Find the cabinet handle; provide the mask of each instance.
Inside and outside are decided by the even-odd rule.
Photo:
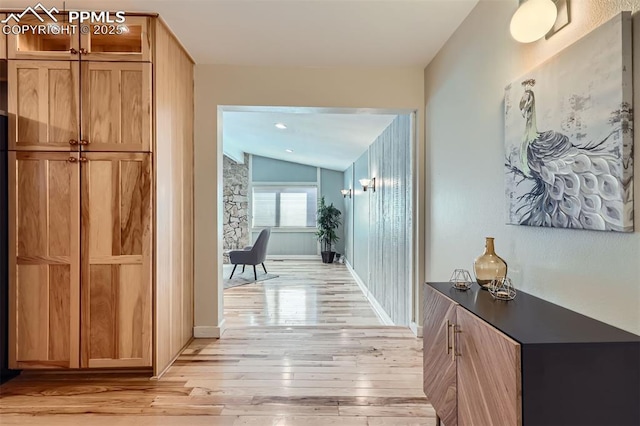
[[[70,48],[70,53],[75,55],[79,53],[78,52],[75,48]]]
[[[89,162],[88,161],[88,159],[86,157],[82,157],[78,160],[83,163]]]
[[[89,145],[90,143],[89,141],[85,140],[80,140],[79,143],[81,145]]]
[[[78,141],[74,139],[71,139],[69,142],[69,144],[74,146],[78,144]]]
[[[446,320],[446,354],[449,355],[451,351],[452,347],[451,348],[450,334],[450,330],[452,326],[451,322],[448,320]]]
[[[456,361],[455,360],[455,358],[461,356],[461,353],[458,352],[456,348],[457,343],[457,334],[459,334],[463,332],[460,330],[458,325],[452,323],[452,360]]]
[[[452,359],[454,362],[457,355],[456,352],[456,333],[458,333],[457,329],[456,331],[457,326],[454,324],[452,324],[452,335],[453,333],[452,340],[452,349],[451,353]]]
[[[69,157],[69,159],[67,161],[71,163],[74,163],[78,161],[75,157]]]
[[[81,48],[80,47],[79,52],[82,55],[86,55],[90,53],[84,48]]]

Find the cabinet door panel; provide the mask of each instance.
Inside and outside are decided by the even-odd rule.
[[[9,129],[9,150],[67,151],[73,150],[79,134],[79,95],[78,64],[66,61],[9,61],[8,67]]]
[[[457,312],[458,330],[457,334],[458,352],[458,425],[509,426],[518,426],[522,424],[521,409],[521,378],[520,345],[464,309],[458,307]]]
[[[425,290],[423,338],[424,349],[423,353],[424,389],[426,395],[444,424],[448,426],[457,426],[457,418],[456,361],[453,356],[451,341],[453,331],[452,327],[456,319],[456,304],[427,285]]]
[[[81,43],[86,53],[82,55],[82,60],[89,61],[145,62],[151,62],[152,54],[152,42],[149,27],[150,18],[146,17],[126,16],[124,23],[111,25],[95,24],[89,24],[90,32],[81,36]]]
[[[67,60],[78,61],[79,37],[78,32],[79,28],[75,28],[71,25],[64,22],[68,17],[62,14],[53,15],[57,20],[57,22],[40,12],[40,20],[31,14],[27,14],[21,17],[19,24],[12,18],[7,24],[11,26],[15,25],[52,26],[60,27],[60,31],[57,35],[50,31],[45,32],[33,31],[28,31],[17,34],[10,33],[7,37],[7,52],[9,59],[50,60]]]
[[[89,144],[83,145],[83,151],[119,152],[149,152],[151,144],[151,64],[145,63],[87,62],[82,65],[83,80],[82,99],[83,110],[82,139]]]
[[[77,162],[69,162],[69,153],[47,153],[11,152],[9,161],[10,219],[10,367],[22,369],[39,368],[79,368],[79,304],[80,298],[79,277],[79,167]]]
[[[82,366],[88,368],[151,366],[151,318],[152,298],[150,250],[151,238],[151,165],[150,154],[85,153],[87,161],[82,163],[82,239],[83,245],[82,296],[83,300],[82,323]]]

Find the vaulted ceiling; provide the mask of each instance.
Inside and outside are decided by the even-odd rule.
[[[232,111],[223,113],[223,145],[225,153],[235,158],[243,152],[340,171],[344,171],[353,162],[366,151],[368,147],[388,126],[397,115],[389,114],[326,113],[301,109],[294,113],[266,109],[260,112],[250,111]],[[276,128],[276,124],[286,124],[286,129]]]

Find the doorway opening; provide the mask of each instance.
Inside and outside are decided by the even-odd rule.
[[[222,136],[223,192],[223,251],[221,296],[226,328],[254,326],[370,326],[391,325],[409,327],[415,317],[416,282],[412,273],[415,255],[414,233],[415,215],[415,111],[381,110],[225,106],[219,108],[218,127]],[[338,209],[340,222],[329,250],[335,252],[333,263],[323,263],[316,225],[318,205],[321,200]],[[263,253],[259,253],[263,238],[259,235],[269,228],[269,236]]]

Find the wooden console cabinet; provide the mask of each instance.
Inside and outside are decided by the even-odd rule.
[[[497,301],[475,284],[466,292],[453,289],[450,283],[426,283],[424,294],[424,390],[444,426],[475,426],[640,425],[640,337],[576,313],[522,292],[511,302]]]

